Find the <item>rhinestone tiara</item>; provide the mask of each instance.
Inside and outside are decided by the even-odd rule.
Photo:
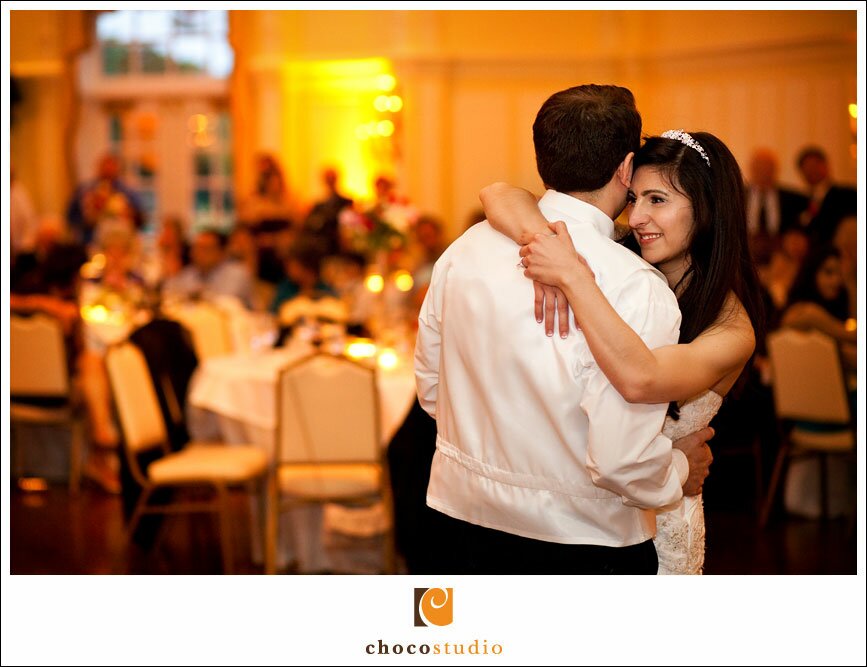
[[[681,129],[676,130],[669,130],[663,133],[660,137],[676,140],[697,151],[710,168],[710,161],[705,151],[697,141],[688,133]]]

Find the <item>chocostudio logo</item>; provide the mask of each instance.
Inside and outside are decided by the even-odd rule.
[[[453,621],[453,588],[414,588],[414,627],[443,626],[450,625]]]

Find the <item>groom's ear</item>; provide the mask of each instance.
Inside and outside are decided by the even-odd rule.
[[[630,188],[633,171],[633,166],[634,152],[629,152],[619,166],[616,173],[622,185],[627,188]]]

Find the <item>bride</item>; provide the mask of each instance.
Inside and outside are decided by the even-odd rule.
[[[673,440],[708,425],[752,355],[761,319],[761,304],[757,277],[748,252],[742,174],[728,147],[712,134],[675,130],[648,139],[635,156],[633,177],[629,193],[629,226],[633,232],[624,242],[663,273],[676,296],[683,316],[679,344],[650,350],[618,315],[595,284],[595,276],[579,253],[581,238],[574,244],[562,221],[548,225],[530,192],[499,183],[484,188],[480,196],[491,225],[523,246],[520,251],[526,276],[536,281],[536,321],[545,321],[546,334],[553,335],[555,307],[558,314],[560,336],[568,335],[567,302],[600,367],[617,390],[631,403],[671,402],[663,433]],[[684,498],[677,506],[658,513],[656,543],[660,574],[701,574],[704,556],[704,520],[700,495]]]

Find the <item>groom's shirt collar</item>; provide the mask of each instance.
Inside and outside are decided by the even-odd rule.
[[[614,232],[614,223],[608,216],[595,206],[567,194],[549,188],[539,202],[539,206],[551,211],[555,211],[563,215],[557,215],[554,219],[562,218],[565,223],[590,222],[601,234],[612,239]]]

